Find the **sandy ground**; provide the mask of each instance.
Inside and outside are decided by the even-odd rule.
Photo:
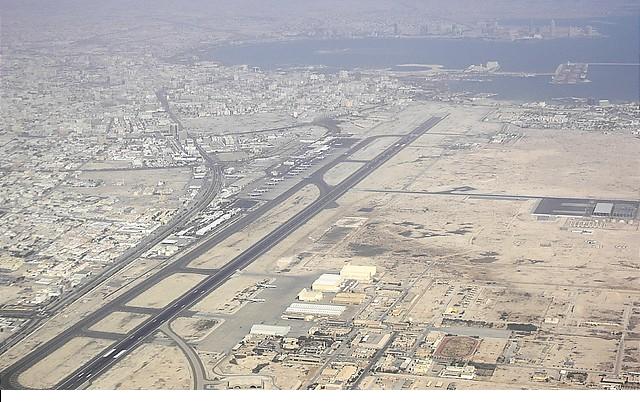
[[[636,339],[629,339],[625,340],[623,360],[622,363],[622,370],[638,372],[640,369],[640,339],[634,338]]]
[[[188,342],[198,341],[215,331],[222,321],[210,318],[180,317],[171,322],[171,328],[175,333]]]
[[[552,345],[543,363],[545,366],[571,368],[583,370],[611,371],[615,361],[618,341],[615,339],[604,339],[596,337],[580,337],[559,335],[555,335],[550,341]]]
[[[625,134],[605,136],[601,133],[542,130],[523,130],[525,137],[506,149],[501,145],[492,145],[459,153],[438,161],[429,168],[430,174],[421,176],[408,189],[437,191],[446,190],[461,186],[469,186],[474,188],[473,192],[507,194],[568,197],[637,199],[640,194],[640,163],[637,158],[640,148],[640,142]],[[391,183],[394,178],[387,176]]]
[[[114,342],[102,339],[81,337],[77,337],[72,339],[60,348],[37,363],[19,376],[19,382],[23,385],[30,388],[42,389],[51,388],[68,375],[72,373]]]
[[[166,278],[151,288],[141,294],[134,299],[127,303],[127,305],[140,307],[161,308],[166,306],[200,282],[207,276],[203,275],[191,274],[183,273],[176,273]]]
[[[523,137],[515,142],[507,144],[487,144],[491,136],[502,124],[478,121],[493,109],[484,107],[470,108],[451,107],[449,116],[387,164],[384,169],[385,174],[374,174],[358,187],[439,191],[462,186],[472,186],[475,192],[573,197],[613,197],[637,199],[640,194],[640,163],[635,156],[640,150],[640,143],[627,134],[617,133],[610,135],[594,132],[516,129]],[[436,153],[447,156],[434,161],[429,159]],[[425,108],[437,112],[437,108],[431,105]]]
[[[362,166],[364,165],[364,162],[341,162],[326,172],[323,177],[324,181],[329,185],[333,186],[338,184],[348,177],[352,174]]]
[[[560,386],[557,382],[536,382],[531,379],[537,368],[529,367],[498,366],[493,376],[489,377],[477,377],[472,380],[445,378],[434,376],[390,375],[367,376],[361,385],[360,389],[381,390],[381,389],[446,390],[452,383],[456,390],[499,390],[554,389],[580,389],[580,386],[565,383]]]
[[[129,171],[89,172],[83,172],[79,178],[83,180],[101,181],[101,185],[97,187],[84,189],[78,187],[78,191],[84,191],[92,195],[108,195],[122,199],[135,198],[145,196],[150,198],[155,196],[144,192],[156,190],[161,191],[165,194],[162,202],[175,201],[181,193],[191,177],[191,168],[182,168],[180,169],[148,169],[142,174]]]
[[[137,313],[119,312],[114,312],[105,317],[105,318],[89,328],[90,330],[108,332],[120,333],[125,334],[132,330],[147,319],[149,315]]]
[[[446,378],[431,376],[386,375],[367,376],[361,385],[360,389],[377,390],[395,390],[399,389],[422,390],[446,390],[450,384],[455,384],[456,389],[490,390],[494,389],[515,390],[527,388],[527,385],[533,385],[528,380],[533,371],[523,370],[517,374],[524,376],[517,381],[510,378],[504,382],[498,383],[494,381],[470,380],[466,380]],[[549,385],[535,383],[536,388],[551,388]]]
[[[289,261],[292,274],[332,268],[349,259],[366,258],[386,271],[384,277],[405,280],[417,271],[416,265],[427,259],[441,261],[421,284],[414,287],[420,298],[405,314],[417,322],[440,323],[447,308],[458,306],[459,318],[488,322],[502,329],[510,322],[532,323],[551,332],[542,338],[527,337],[517,358],[551,369],[570,367],[596,372],[612,370],[618,340],[602,336],[621,325],[623,309],[640,296],[640,277],[633,265],[639,263],[640,239],[637,225],[612,225],[589,234],[575,233],[569,220],[540,221],[531,215],[537,201],[483,199],[466,196],[425,194],[381,193],[369,190],[387,189],[417,191],[450,189],[467,185],[478,188],[472,192],[494,192],[498,194],[532,194],[531,188],[539,188],[538,194],[575,197],[590,196],[637,199],[637,173],[630,170],[636,150],[622,152],[619,162],[616,154],[597,152],[611,142],[614,148],[625,144],[626,138],[600,137],[596,134],[529,130],[518,142],[497,145],[485,144],[492,131],[500,127],[495,124],[474,123],[491,109],[483,108],[468,115],[458,111],[400,154],[381,169],[339,200],[340,212],[324,211],[274,249],[271,256],[260,259],[255,265],[267,265],[279,255],[278,261]],[[535,369],[508,366],[489,381],[461,381],[458,388],[553,388],[561,385],[528,381]],[[315,247],[327,230],[344,215],[366,218],[366,224],[332,243],[331,247]],[[506,340],[485,338],[477,356],[480,360],[495,362],[502,352]],[[581,160],[588,160],[599,168],[585,171],[590,179],[579,184],[568,182],[566,173],[587,165]],[[585,321],[598,321],[596,327],[584,326]]]
[[[433,113],[442,115],[444,113],[448,116],[429,131],[429,133],[450,134],[468,136],[482,135],[495,132],[502,126],[500,123],[481,122],[483,118],[496,110],[492,107],[482,106],[472,107],[457,105],[445,105],[434,103],[428,103],[427,107],[433,111]]]
[[[392,144],[397,141],[398,141],[399,137],[386,137],[378,138],[374,140],[369,144],[363,148],[359,150],[350,156],[350,159],[357,160],[371,160],[381,153]]]
[[[93,160],[95,161],[90,161],[81,166],[84,169],[122,169],[131,167],[131,161],[125,160],[111,160],[103,161]]]
[[[108,197],[114,201],[113,205],[109,207],[120,211],[116,219],[128,222],[148,222],[153,215],[167,215],[160,218],[162,222],[168,221],[172,213],[184,203],[182,198],[188,190],[188,185],[192,175],[190,168],[181,168],[179,169],[148,169],[143,172],[122,171],[94,172],[84,172],[79,175],[80,180],[92,181],[101,183],[96,187],[68,187],[69,191],[89,196]],[[109,208],[101,213],[105,215],[113,214]],[[97,217],[102,211],[96,211]]]
[[[232,277],[218,288],[192,307],[191,310],[202,312],[224,314],[231,314],[237,310],[241,305],[243,301],[235,299],[242,291],[255,286],[257,282],[264,278],[258,278],[251,276],[239,274]]]
[[[185,357],[178,347],[153,344],[144,344],[125,357],[110,370],[94,381],[89,389],[115,390],[122,389],[147,389],[180,390],[191,389],[193,382],[191,377],[189,365]]]
[[[474,354],[472,360],[475,362],[486,363],[491,364],[495,364],[502,353],[504,348],[507,343],[507,339],[501,339],[483,338],[478,348]]]
[[[275,364],[269,364],[275,355],[275,353],[266,353],[260,356],[252,356],[241,359],[236,359],[234,364],[229,363],[228,359],[224,360],[216,369],[227,375],[249,374],[249,373],[270,378],[276,389],[297,389],[308,374],[309,368],[302,365],[294,364],[289,365]]]

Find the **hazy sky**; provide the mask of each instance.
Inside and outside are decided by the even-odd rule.
[[[389,25],[399,21],[419,23],[431,19],[462,23],[500,19],[522,18],[527,19],[575,18],[640,13],[640,2],[634,0],[335,0],[105,0],[0,0],[0,31],[3,48],[18,43],[29,43],[41,46],[46,42],[57,43],[82,40],[95,35],[103,35],[129,31],[129,36],[120,40],[153,40],[154,34],[194,34],[190,37],[196,41],[258,38],[289,31],[295,31],[322,26],[332,30],[337,26],[350,28],[369,23]]]
[[[379,11],[404,12],[424,12],[432,15],[464,18],[473,16],[485,18],[489,16],[503,17],[518,14],[533,16],[546,16],[554,14],[558,17],[564,17],[618,13],[639,8],[638,2],[633,0],[442,0],[232,0],[49,0],[0,0],[3,15],[38,15],[42,16],[75,13],[115,13],[119,14],[136,13],[158,14],[171,13],[178,15],[196,14],[203,15],[225,14],[232,13],[238,15],[277,15],[282,13],[307,15],[315,13],[330,15],[341,15],[351,13]]]

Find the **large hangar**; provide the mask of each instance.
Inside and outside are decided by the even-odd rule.
[[[640,205],[640,201],[616,200],[581,199],[567,198],[542,198],[536,207],[533,213],[534,215],[551,216],[582,217],[599,217],[621,219],[636,219]]]

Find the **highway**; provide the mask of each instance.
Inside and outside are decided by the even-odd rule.
[[[195,199],[183,210],[179,210],[171,220],[144,238],[136,245],[117,258],[110,266],[90,280],[82,284],[71,292],[54,301],[41,310],[28,312],[18,315],[30,320],[20,331],[6,339],[0,345],[0,354],[4,352],[39,328],[43,320],[53,316],[63,309],[81,298],[105,281],[140,257],[178,228],[183,225],[207,207],[222,188],[224,183],[222,168],[216,159],[205,152],[198,144],[197,148],[205,162],[207,173],[204,179],[203,191],[199,192]],[[158,99],[166,110],[171,114],[165,94],[157,93]],[[172,118],[177,121],[172,113]],[[129,169],[117,169],[121,170],[131,170]]]
[[[434,117],[427,120],[409,133],[403,136],[372,160],[368,162],[343,181],[326,192],[308,206],[238,255],[193,288],[143,323],[110,348],[61,381],[56,388],[61,389],[76,389],[109,369],[112,365],[181,312],[197,303],[210,292],[218,287],[236,272],[246,267],[347,192],[374,171],[443,119]],[[21,387],[17,382],[18,375],[54,350],[91,323],[103,317],[131,298],[157,283],[157,279],[153,281],[147,281],[102,307],[99,311],[38,348],[3,372],[1,376],[1,385],[3,389]],[[167,266],[167,272],[185,267],[192,261],[231,234],[241,230],[261,215],[308,183],[303,180],[299,185],[282,194],[271,203],[238,221],[221,233],[202,243]],[[354,152],[371,141],[361,141],[350,153]],[[310,180],[321,180],[322,171],[318,171]]]
[[[33,320],[26,328],[10,338],[4,341],[0,347],[0,352],[3,352],[38,328],[41,320],[54,315],[59,311],[71,304],[108,279],[141,256],[158,243],[208,206],[216,195],[221,190],[223,183],[223,176],[221,166],[205,153],[203,156],[207,162],[208,172],[205,180],[204,191],[199,193],[196,199],[190,203],[187,209],[180,211],[168,222],[150,234],[115,260],[108,268],[63,297],[51,303],[43,311],[33,312],[27,316]]]

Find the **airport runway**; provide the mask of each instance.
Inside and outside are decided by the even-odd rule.
[[[346,179],[323,194],[311,204],[277,228],[255,243],[186,293],[164,308],[128,334],[120,341],[60,382],[55,388],[62,389],[76,389],[106,371],[121,358],[181,312],[193,306],[209,293],[218,287],[236,272],[246,267],[347,192],[374,171],[443,119],[434,117],[429,119],[397,141]],[[2,389],[21,388],[16,378],[21,373],[81,332],[152,286],[171,273],[187,267],[189,263],[232,234],[240,230],[308,184],[323,178],[321,174],[376,138],[373,137],[359,143],[342,157],[336,160],[278,197],[237,221],[224,230],[173,261],[161,272],[128,291],[30,353],[4,371],[0,376]]]
[[[186,210],[179,212],[167,223],[148,235],[136,245],[117,258],[108,268],[80,286],[72,292],[53,302],[41,311],[32,311],[24,316],[32,320],[27,329],[5,340],[0,347],[0,353],[4,353],[8,349],[29,335],[38,327],[41,320],[54,315],[79,299],[137,259],[169,235],[174,232],[176,228],[186,223],[209,205],[222,188],[224,180],[221,167],[214,159],[207,158],[208,174],[206,181],[205,191],[199,194]]]

